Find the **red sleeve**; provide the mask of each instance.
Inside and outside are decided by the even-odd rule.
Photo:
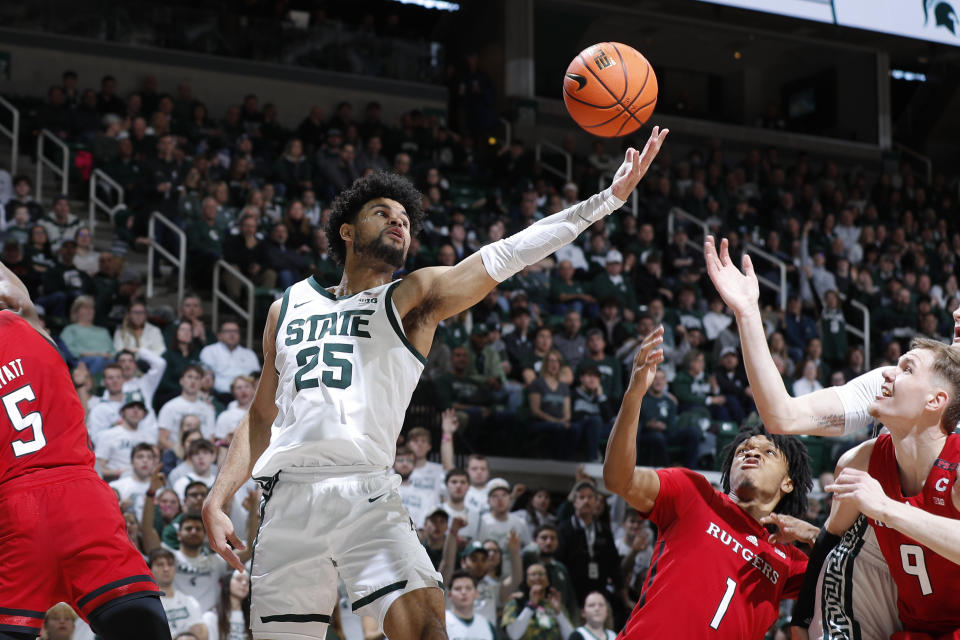
[[[683,515],[694,502],[705,498],[709,501],[716,492],[707,480],[700,474],[685,468],[674,468],[663,468],[656,471],[660,480],[660,489],[653,508],[647,517],[660,528],[664,528]]]
[[[797,599],[803,582],[808,562],[808,556],[795,547],[787,547],[790,558],[790,573],[787,578],[782,595],[782,599]],[[786,547],[780,546],[781,550]]]

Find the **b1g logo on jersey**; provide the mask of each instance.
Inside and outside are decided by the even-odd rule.
[[[595,49],[593,53],[593,59],[599,70],[601,71],[616,64],[614,60],[609,57],[603,49]]]
[[[378,301],[378,297],[373,296],[375,297],[359,297],[358,299],[358,303],[362,303],[366,304],[369,303],[376,304]]]

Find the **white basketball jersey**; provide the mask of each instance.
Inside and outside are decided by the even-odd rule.
[[[278,415],[273,425],[271,443],[253,468],[254,477],[271,477],[284,468],[298,467],[319,468],[343,467],[388,469],[393,466],[396,442],[411,397],[426,362],[406,338],[391,296],[399,280],[338,299],[311,277],[292,285],[284,294],[276,335],[276,367],[279,378],[276,400]]]

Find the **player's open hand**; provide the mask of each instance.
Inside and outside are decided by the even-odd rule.
[[[662,347],[664,330],[661,324],[644,338],[634,360],[629,386],[641,393],[645,393],[652,383],[655,375],[657,366],[664,358],[664,353]]]
[[[223,510],[208,502],[203,506],[202,515],[210,547],[223,558],[231,566],[242,573],[246,569],[234,550],[245,550],[245,546],[236,534],[231,520]]]
[[[632,147],[627,149],[623,163],[615,174],[611,187],[612,193],[622,200],[628,199],[635,188],[651,166],[668,134],[670,129],[661,129],[655,125],[641,153]]]
[[[772,513],[760,520],[761,524],[767,525],[772,523],[778,530],[768,536],[768,541],[772,544],[787,544],[797,541],[805,543],[812,546],[818,536],[820,529],[814,525],[800,519],[780,513]]]
[[[704,255],[708,273],[715,287],[726,304],[737,314],[744,314],[758,308],[759,292],[759,284],[749,255],[743,254],[743,273],[734,265],[729,253],[728,239],[721,239],[719,251],[712,236],[707,236],[704,241]]]
[[[878,481],[866,472],[861,470],[846,467],[835,479],[833,483],[826,486],[825,490],[834,493],[834,500],[852,504],[863,514],[874,519],[881,520],[880,514],[888,498]]]

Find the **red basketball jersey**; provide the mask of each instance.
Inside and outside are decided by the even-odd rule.
[[[77,394],[69,371],[59,351],[27,322],[13,312],[0,310],[0,491],[10,480],[47,469],[70,466],[93,468],[95,458],[90,446],[84,420],[84,411]]]
[[[869,519],[898,589],[898,612],[905,630],[940,634],[960,630],[960,567],[912,539],[874,519]],[[878,437],[873,449],[869,465],[869,474],[877,479],[889,497],[939,516],[960,520],[960,512],[954,507],[951,495],[960,461],[960,435],[951,434],[930,471],[921,492],[915,496],[905,497],[902,492],[893,442],[889,433]]]
[[[649,517],[658,527],[659,535],[638,603],[620,636],[620,640],[645,640],[649,638],[711,638],[737,640],[761,639],[777,618],[781,599],[795,598],[799,591],[807,563],[807,556],[793,546],[768,544],[766,529],[725,495],[715,490],[703,476],[686,468],[658,469],[661,488]]]

